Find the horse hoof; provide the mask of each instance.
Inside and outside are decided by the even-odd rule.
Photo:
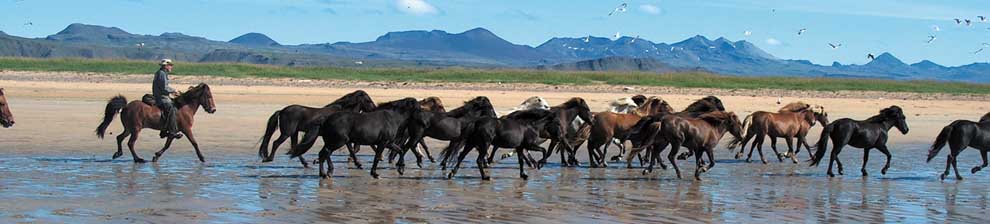
[[[742,153],[738,153],[733,157],[736,159],[741,159],[742,157]]]
[[[266,159],[268,158],[264,159],[260,162],[264,163],[273,162],[273,159]]]
[[[528,180],[528,175],[524,174],[521,174],[520,177],[524,180]]]
[[[836,176],[832,173],[831,173],[826,174],[830,177],[834,177]]]
[[[151,162],[153,163],[157,163],[159,158],[160,157],[157,156],[153,157],[153,158]]]
[[[379,175],[377,174],[371,174],[371,176],[375,179],[380,179]]]
[[[764,159],[762,160],[761,160],[763,164],[768,164],[768,161]]]
[[[643,170],[642,173],[642,175],[646,175],[650,172],[647,170]]]
[[[451,179],[454,177],[454,173],[452,172],[450,173],[448,173],[446,179],[450,180]]]
[[[957,180],[963,180],[963,177],[962,177],[958,175],[956,177]]]
[[[483,176],[482,179],[484,181],[490,181],[491,179],[491,177],[487,176]]]
[[[881,174],[884,175],[887,173],[888,168],[884,167],[886,168],[884,168],[881,170]]]
[[[971,169],[971,173],[974,174],[981,170],[983,168],[981,167],[975,167]]]
[[[135,158],[134,161],[134,163],[146,163],[147,161],[141,158]]]
[[[745,162],[750,163],[751,163],[751,160],[747,158],[745,161]]]
[[[420,170],[421,169],[423,168],[422,163],[418,162],[417,161],[417,166]]]
[[[864,171],[863,170],[862,175],[863,177],[867,177],[868,175],[868,173]]]
[[[620,161],[621,160],[621,156],[615,155],[617,156],[613,156],[611,159],[611,161],[616,162],[616,161]]]
[[[112,159],[116,159],[122,156],[124,154],[121,152],[117,152],[113,154]]]
[[[943,174],[941,175],[940,175],[939,179],[942,180],[944,180],[946,175],[947,174]]]

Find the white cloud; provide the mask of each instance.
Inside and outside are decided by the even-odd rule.
[[[767,44],[772,45],[781,45],[782,43],[782,42],[774,38],[768,38],[766,41]]]
[[[396,6],[399,11],[415,15],[422,15],[435,14],[438,12],[437,8],[423,0],[396,0]]]
[[[658,14],[660,13],[660,9],[658,6],[651,4],[643,4],[639,7],[641,11],[642,11],[649,14]]]

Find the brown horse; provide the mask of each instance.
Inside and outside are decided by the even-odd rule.
[[[651,155],[650,164],[644,173],[652,172],[653,167],[660,157],[660,152],[670,143],[671,149],[667,157],[674,168],[679,180],[681,175],[675,160],[680,147],[684,146],[694,153],[697,165],[695,176],[696,180],[701,180],[700,173],[706,172],[715,165],[713,150],[727,131],[736,139],[741,138],[742,127],[737,116],[731,112],[716,111],[700,115],[696,118],[684,116],[666,116],[658,123],[650,124],[659,126],[661,128],[653,128],[653,133],[649,133],[642,147],[647,148]],[[703,167],[702,153],[708,153],[708,167]],[[643,148],[636,148],[631,151],[639,151]],[[629,153],[628,157],[634,155]]]
[[[160,130],[162,125],[160,121],[161,114],[158,108],[141,101],[131,101],[129,104],[125,97],[120,95],[110,99],[105,109],[105,114],[103,120],[96,130],[97,136],[102,139],[109,125],[117,114],[121,113],[121,120],[124,130],[117,137],[118,151],[111,157],[115,159],[123,155],[121,143],[129,136],[128,146],[135,163],[142,163],[146,161],[136,155],[134,145],[141,130],[145,128]],[[173,100],[178,111],[176,115],[180,131],[188,138],[201,162],[206,162],[192,132],[194,117],[201,106],[206,112],[211,114],[216,112],[215,102],[209,86],[202,83],[198,85],[190,87],[187,92],[181,94]],[[156,162],[171,145],[173,138],[169,137],[166,141],[165,145],[160,151],[156,152],[152,161]]]
[[[645,161],[643,157],[646,159],[657,160],[662,168],[667,169],[660,158],[654,158],[649,154],[641,155],[640,152],[651,147],[660,147],[661,152],[667,145],[665,144],[659,144],[652,146],[649,145],[641,146],[650,136],[649,134],[659,131],[660,127],[660,123],[665,116],[680,116],[690,118],[695,118],[708,113],[718,111],[725,111],[724,106],[719,98],[714,96],[708,96],[695,101],[688,105],[684,110],[677,112],[665,112],[642,118],[631,130],[627,139],[631,140],[633,147],[638,149],[631,150],[627,157],[630,158],[634,155],[638,156],[642,166]],[[680,160],[685,160],[693,154],[692,152],[684,152],[677,158]],[[630,159],[626,159],[627,168],[632,168]],[[663,105],[669,107],[664,101]]]
[[[782,162],[784,156],[790,157],[793,163],[798,163],[796,156],[800,151],[802,144],[809,152],[809,156],[813,156],[805,137],[807,136],[809,129],[819,122],[823,124],[828,124],[827,114],[824,111],[824,107],[818,106],[814,106],[801,102],[793,102],[779,109],[777,113],[762,111],[758,111],[751,114],[744,119],[743,125],[746,130],[744,139],[740,142],[736,142],[730,143],[728,149],[732,150],[737,146],[742,146],[740,150],[735,156],[736,160],[740,158],[744,152],[746,144],[755,137],[746,160],[749,163],[754,149],[759,150],[760,159],[765,164],[767,163],[762,150],[765,137],[769,136],[771,141],[770,145],[779,161]],[[783,138],[787,144],[788,148],[787,152],[782,154],[778,152],[776,146],[777,138]],[[792,138],[797,138],[797,147],[795,151]],[[814,110],[819,108],[819,112]],[[752,123],[748,122],[752,119]]]
[[[8,106],[8,102],[3,88],[0,88],[0,126],[5,127],[3,128],[8,128],[12,127],[15,123],[14,118],[11,111]]]
[[[605,158],[607,153],[607,149],[613,138],[619,139],[620,155],[625,153],[625,149],[622,145],[626,139],[628,133],[643,117],[663,113],[668,113],[672,111],[669,105],[665,104],[663,100],[657,97],[651,97],[641,105],[632,113],[624,113],[602,112],[594,114],[594,122],[590,122],[590,131],[587,140],[588,144],[587,147],[590,160],[590,167],[608,167]]]
[[[327,105],[321,108],[317,108],[299,105],[293,105],[287,106],[280,110],[275,111],[268,120],[265,132],[261,140],[261,145],[259,149],[259,156],[263,158],[262,162],[269,162],[273,161],[277,150],[286,140],[291,138],[290,145],[294,146],[298,144],[298,133],[307,130],[313,125],[319,125],[325,117],[336,112],[342,111],[363,112],[371,111],[375,108],[375,104],[367,93],[361,89],[347,94]],[[277,128],[281,135],[273,141],[270,153],[269,152],[268,145]],[[361,166],[353,152],[351,154],[356,166],[360,168]],[[305,168],[309,165],[301,155],[299,160]]]

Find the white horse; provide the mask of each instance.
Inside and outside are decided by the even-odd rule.
[[[628,97],[620,98],[613,101],[609,104],[609,112],[620,113],[630,113],[638,108],[638,106],[635,101]]]

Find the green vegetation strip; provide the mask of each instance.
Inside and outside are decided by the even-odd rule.
[[[663,74],[636,72],[574,72],[527,70],[447,68],[437,69],[407,68],[352,68],[330,67],[288,67],[225,63],[178,63],[175,75],[200,75],[213,76],[324,79],[376,81],[406,81],[421,82],[528,83],[583,85],[594,84],[605,84],[639,86],[659,86],[730,89],[758,89],[762,88],[777,89],[830,91],[847,90],[965,94],[990,94],[990,85],[956,82],[920,81],[904,81],[860,79],[804,78],[774,76],[758,77],[725,76],[699,72],[686,72]],[[156,67],[155,62],[127,60],[51,59],[7,58],[0,58],[0,69],[23,71],[58,71],[139,74],[151,74]]]

